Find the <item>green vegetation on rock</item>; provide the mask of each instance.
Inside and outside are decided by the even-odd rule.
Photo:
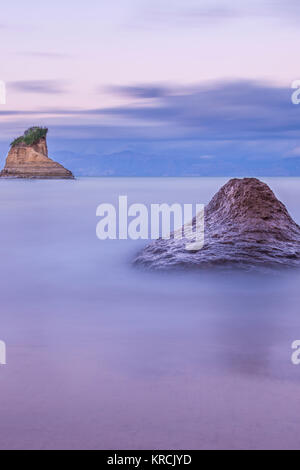
[[[15,139],[14,140],[11,144],[12,147],[17,146],[15,145],[21,144],[32,145],[38,142],[41,138],[45,138],[47,134],[48,130],[48,128],[44,127],[32,127],[30,128],[24,132],[23,136],[21,136]]]

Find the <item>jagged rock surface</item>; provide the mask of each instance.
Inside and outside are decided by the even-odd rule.
[[[179,267],[191,268],[212,267],[218,266],[223,267],[236,266],[242,268],[249,269],[261,266],[269,267],[282,266],[300,266],[300,228],[293,220],[285,207],[276,197],[268,185],[255,178],[246,178],[242,179],[232,179],[224,185],[205,208],[205,239],[204,246],[200,251],[190,252],[185,249],[187,239],[157,240],[148,245],[135,259],[135,263],[154,269],[167,269]]]
[[[29,145],[22,143],[12,146],[8,154],[4,168],[0,173],[0,178],[22,178],[55,179],[73,179],[74,177],[71,171],[67,170],[60,164],[54,161],[48,157],[48,152],[46,138],[42,137],[36,144]]]

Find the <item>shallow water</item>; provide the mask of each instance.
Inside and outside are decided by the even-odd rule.
[[[133,268],[130,261],[147,242],[127,240],[100,241],[96,237],[96,207],[103,202],[117,203],[118,195],[128,195],[128,202],[154,203],[159,202],[206,203],[228,178],[153,179],[141,178],[85,178],[74,181],[0,181],[0,205],[2,228],[0,234],[1,268],[1,319],[0,338],[7,344],[7,365],[0,367],[0,448],[158,449],[225,448],[298,448],[300,443],[300,367],[291,363],[291,341],[300,338],[300,271],[282,272],[272,276],[232,273],[152,273]],[[300,179],[264,178],[289,210],[296,222],[300,223]]]

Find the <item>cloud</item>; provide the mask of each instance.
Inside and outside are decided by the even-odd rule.
[[[181,23],[200,23],[210,21],[218,21],[241,17],[243,13],[240,9],[224,5],[218,5],[210,6],[212,5],[202,6],[193,4],[189,6],[187,5],[174,8],[171,7],[166,9],[160,7],[156,9],[152,8],[144,12],[148,14],[144,16],[149,20],[154,20],[159,23],[170,23],[175,20]]]
[[[156,86],[140,85],[136,86],[132,85],[133,86],[111,86],[106,88],[106,91],[115,94],[133,98],[160,98],[166,96],[169,92],[168,88],[163,86],[157,85]]]
[[[50,52],[46,52],[40,51],[42,52],[21,52],[17,54],[19,55],[33,57],[44,59],[62,59],[69,58],[72,56],[71,55],[64,53]]]
[[[294,137],[300,135],[299,122],[300,108],[291,103],[291,90],[289,86],[285,88],[249,81],[223,82],[213,84],[188,87],[165,87],[159,101],[154,101],[147,106],[143,101],[141,105],[123,106],[106,109],[91,110],[90,113],[116,115],[125,119],[135,119],[141,122],[163,124],[167,126],[174,126],[178,129],[186,129],[187,133],[203,138],[248,138],[252,137],[257,138],[269,136],[273,138],[290,135]],[[143,86],[143,96],[147,96],[147,90]],[[149,97],[153,88],[152,85],[149,89]]]
[[[191,0],[187,0],[184,2],[178,0],[174,0],[169,5],[163,2],[156,0],[152,0],[151,4],[143,1],[131,21],[131,26],[149,27],[153,28],[186,26],[191,27],[200,25],[204,26],[210,23],[217,23],[221,21],[234,19],[243,16],[243,8],[231,2],[225,2],[221,0],[215,1],[212,6],[211,1],[202,1],[200,6],[199,1]]]
[[[238,20],[247,20],[251,19],[255,21],[261,17],[265,21],[271,20],[295,22],[295,18],[299,18],[300,12],[299,0],[252,0],[252,2],[238,2],[234,0],[202,0],[199,6],[199,0],[187,0],[183,2],[180,0],[173,0],[169,6],[160,0],[152,0],[151,4],[146,2],[140,2],[140,6],[130,23],[130,27],[151,28],[173,28],[184,27],[188,28],[217,26],[221,23],[226,23]]]
[[[41,94],[58,94],[66,92],[64,88],[64,83],[58,80],[29,80],[27,81],[17,81],[8,83],[8,87],[12,90],[16,92],[28,93]]]
[[[300,106],[292,105],[291,96],[292,91],[290,87],[276,87],[262,83],[247,81],[235,81],[233,82],[218,82],[214,84],[185,87],[167,86],[163,88],[156,86],[135,85],[121,88],[122,93],[134,98],[133,102],[127,105],[107,108],[83,109],[64,109],[54,108],[30,110],[24,112],[16,110],[0,110],[0,115],[47,116],[53,120],[66,116],[76,126],[84,125],[87,115],[90,122],[98,126],[108,126],[116,129],[116,135],[122,128],[131,128],[130,134],[142,135],[163,138],[171,137],[207,140],[229,140],[296,139],[300,138],[299,120],[300,116]],[[120,93],[120,88],[114,88],[114,93]]]
[[[281,19],[286,18],[288,18],[294,22],[295,20],[299,19],[300,15],[300,5],[298,0],[277,0],[275,1],[274,2],[274,14],[281,18]]]

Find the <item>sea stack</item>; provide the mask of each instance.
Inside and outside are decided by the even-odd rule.
[[[259,267],[271,267],[300,266],[300,228],[291,217],[286,208],[276,197],[268,185],[255,178],[235,179],[227,182],[217,193],[205,208],[204,217],[205,226],[204,231],[204,247],[198,251],[192,252],[186,250],[187,239],[159,239],[146,246],[142,252],[135,258],[135,263],[154,269],[189,268],[197,268],[219,267],[226,268],[237,267],[248,270]]]
[[[54,161],[48,157],[48,151],[46,139],[48,129],[39,127],[31,127],[20,137],[14,140],[11,144],[11,148],[8,154],[4,168],[0,173],[0,178],[18,178],[41,179],[74,179],[72,172],[66,169],[60,164]]]

